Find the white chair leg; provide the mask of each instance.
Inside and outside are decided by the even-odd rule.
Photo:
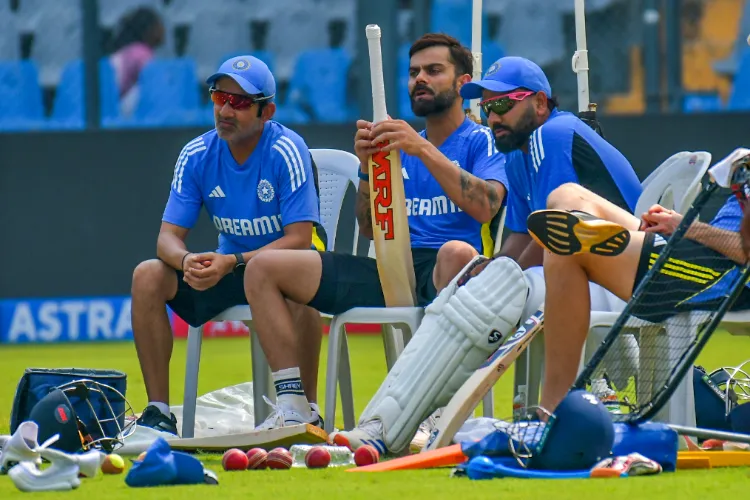
[[[183,405],[182,429],[181,438],[194,438],[195,420],[197,401],[199,367],[201,352],[203,332],[203,326],[197,328],[193,327],[189,327],[188,333],[184,392]]]
[[[487,418],[494,418],[494,401],[493,386],[487,394],[483,399],[483,416]]]
[[[387,370],[390,371],[403,349],[403,338],[400,330],[398,330],[391,325],[387,324],[381,325],[382,338],[384,346]]]
[[[267,418],[271,411],[270,407],[263,401],[263,395],[265,395],[274,403],[276,399],[275,389],[272,380],[269,366],[263,350],[256,334],[250,329],[253,390],[253,399],[254,423],[256,426],[260,424]]]
[[[329,433],[333,431],[335,419],[337,397],[341,343],[344,325],[339,321],[338,317],[334,317],[331,322],[329,327],[327,363],[326,371],[324,417],[325,425],[325,431]]]
[[[344,426],[344,430],[350,430],[356,427],[353,400],[353,395],[352,378],[348,346],[348,339],[345,330],[341,334],[340,358],[338,376],[342,407]],[[342,328],[346,328],[343,324]]]

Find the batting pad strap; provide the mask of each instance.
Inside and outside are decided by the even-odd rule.
[[[391,452],[398,453],[409,444],[421,422],[435,410],[447,404],[458,389],[516,327],[526,302],[529,286],[521,268],[511,259],[499,258],[494,260],[478,275],[459,288],[456,283],[473,265],[474,261],[468,264],[426,309],[423,321],[360,418],[360,425],[370,420],[380,420],[383,424],[385,444]]]

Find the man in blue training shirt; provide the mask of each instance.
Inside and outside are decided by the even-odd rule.
[[[507,154],[506,169],[508,177],[508,206],[505,224],[511,232],[499,255],[512,257],[523,269],[542,264],[542,250],[529,237],[525,219],[532,212],[546,207],[547,198],[554,189],[566,183],[577,183],[630,212],[634,210],[642,189],[640,182],[631,165],[623,155],[589,126],[571,113],[559,111],[548,80],[541,68],[530,60],[519,57],[504,57],[492,64],[481,81],[468,83],[461,88],[461,95],[467,99],[483,98],[480,105],[493,132],[497,149]]]
[[[489,129],[475,123],[466,117],[458,90],[471,79],[473,63],[470,51],[453,38],[442,34],[426,34],[414,43],[410,50],[409,88],[413,112],[426,118],[426,129],[419,134],[402,120],[388,120],[375,125],[362,119],[356,123],[355,151],[361,163],[356,212],[362,234],[372,239],[368,176],[368,157],[377,150],[374,145],[387,138],[394,142],[388,148],[401,150],[418,303],[424,306],[478,253],[489,255],[493,250],[489,226],[501,208],[506,192],[504,157],[496,152]],[[285,298],[330,314],[337,314],[355,307],[381,307],[385,305],[375,259],[329,252],[292,252],[280,250],[261,254],[247,265],[254,279],[248,282],[249,298],[256,330],[263,345],[278,388],[278,383],[299,382],[299,366],[305,361],[299,350],[300,336],[295,333]],[[263,427],[281,426],[296,421],[298,412],[308,406],[303,395],[278,396],[278,407]]]
[[[548,251],[543,262],[546,288],[545,315],[545,370],[540,405],[552,413],[575,380],[584,343],[589,330],[590,311],[589,280],[597,283],[627,302],[665,246],[682,219],[682,215],[658,205],[653,206],[639,218],[578,185],[566,184],[550,193],[547,209],[533,212],[527,220],[532,237]],[[668,261],[668,273],[658,273],[653,279],[663,293],[657,303],[641,305],[633,310],[634,315],[657,323],[678,312],[716,307],[728,292],[728,285],[748,259],[742,248],[740,231],[743,214],[737,198],[732,194],[709,224],[694,221]],[[731,310],[750,309],[750,290],[745,288]]]
[[[227,60],[207,81],[214,106],[215,129],[189,141],[179,154],[157,242],[157,259],[142,262],[134,270],[132,285],[132,323],[136,348],[144,378],[149,402],[137,424],[177,435],[175,416],[169,413],[169,365],[173,342],[166,304],[191,326],[200,326],[229,307],[246,304],[246,264],[262,252],[275,248],[294,249],[324,248],[325,235],[320,222],[316,172],[308,149],[303,139],[291,130],[272,120],[275,110],[274,98],[276,90],[274,77],[263,62],[251,56],[240,56]],[[311,405],[307,409],[307,422],[320,424],[315,400],[319,347],[321,339],[320,315],[312,308],[290,304],[297,330],[304,334],[301,348],[311,352],[302,368]],[[216,252],[189,252],[184,239],[196,222],[203,205],[220,235]]]

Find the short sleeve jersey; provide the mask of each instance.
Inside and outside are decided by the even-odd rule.
[[[401,153],[403,171],[405,198],[410,231],[411,246],[415,248],[432,248],[437,249],[450,240],[459,240],[469,243],[480,253],[491,243],[489,224],[482,224],[463,211],[450,200],[441,186],[421,160],[415,157]],[[478,124],[467,118],[439,147],[440,152],[460,168],[484,181],[497,181],[507,187],[508,182],[505,170],[505,155],[497,152],[492,134],[489,128]],[[426,130],[419,133],[426,138]]]
[[[277,122],[267,121],[260,140],[247,162],[241,165],[235,161],[226,142],[218,137],[214,129],[188,142],[180,153],[176,163],[169,197],[162,221],[191,229],[197,221],[201,207],[205,207],[219,234],[218,252],[225,254],[256,250],[282,237],[284,226],[299,222],[320,223],[319,203],[309,150],[301,137]]]
[[[547,198],[552,191],[566,183],[576,183],[632,213],[642,190],[640,182],[630,163],[619,151],[573,114],[555,110],[544,124],[533,132],[528,143],[528,152],[517,150],[508,155],[506,168],[509,182],[509,188],[506,226],[514,232],[527,233],[526,219],[533,211],[545,209]]]

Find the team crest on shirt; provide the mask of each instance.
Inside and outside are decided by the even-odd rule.
[[[249,61],[245,59],[239,59],[232,64],[233,68],[237,70],[243,70],[247,69],[250,65]]]
[[[264,179],[259,182],[257,189],[257,193],[260,200],[264,202],[271,202],[274,198],[275,192],[270,182]]]

